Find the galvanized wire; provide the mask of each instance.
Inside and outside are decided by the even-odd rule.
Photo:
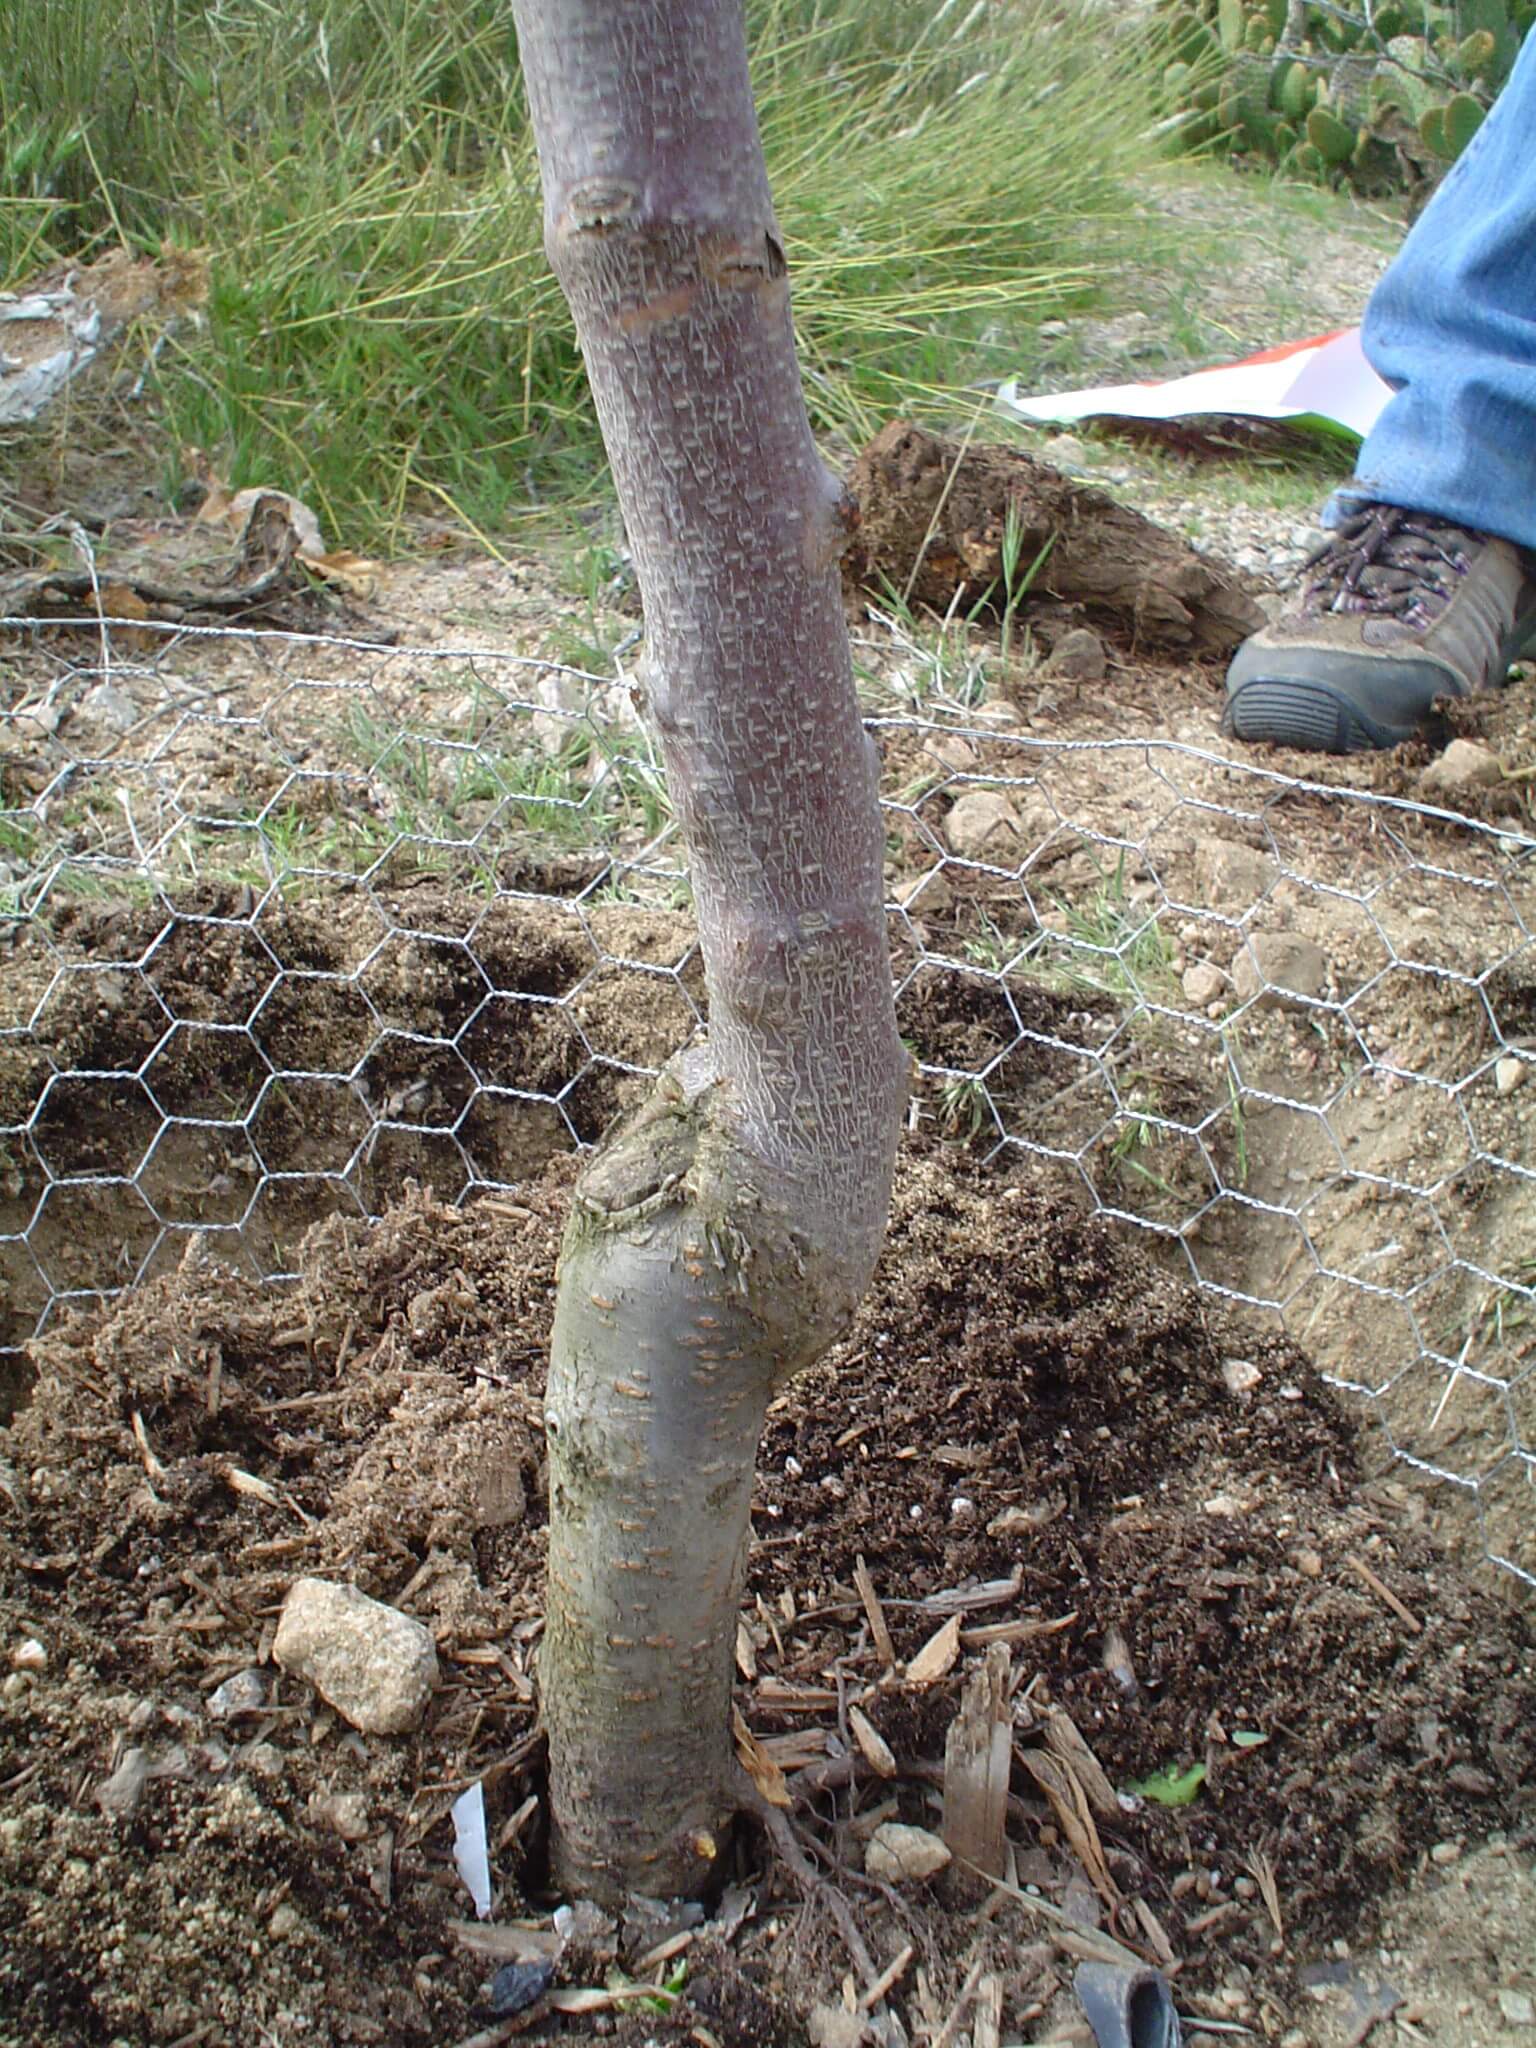
[[[588,1144],[702,1017],[702,984],[679,845],[655,756],[624,679],[484,646],[402,647],[362,639],[136,621],[0,622],[0,1371],[61,1312],[95,1305],[205,1242],[268,1281],[290,1277],[302,1229],[330,1209],[375,1216],[414,1178],[452,1202],[515,1185],[557,1149]],[[917,1060],[912,1123],[984,1157],[1048,1168],[1216,1300],[1288,1330],[1334,1383],[1369,1405],[1398,1464],[1457,1490],[1498,1566],[1536,1582],[1536,843],[1514,816],[1475,817],[1330,780],[1307,781],[1186,739],[1056,739],[960,702],[899,716],[884,701],[868,719],[885,763],[897,1014]],[[1228,1360],[1237,1397],[1253,1366]]]

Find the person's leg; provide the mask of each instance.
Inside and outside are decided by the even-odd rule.
[[[1536,40],[1529,35],[1502,95],[1465,154],[1451,170],[1371,297],[1362,332],[1367,357],[1395,391],[1359,455],[1355,478],[1330,504],[1325,521],[1334,529],[1294,607],[1240,650],[1229,673],[1226,726],[1238,736],[1341,751],[1392,744],[1418,730],[1435,697],[1497,685],[1536,625],[1536,525]]]

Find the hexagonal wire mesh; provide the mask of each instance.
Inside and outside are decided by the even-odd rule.
[[[702,978],[661,770],[622,682],[491,648],[390,647],[339,638],[139,624],[64,634],[0,619],[17,640],[0,825],[0,1373],[62,1306],[95,1303],[209,1240],[266,1280],[292,1274],[297,1240],[321,1213],[376,1214],[414,1177],[449,1201],[523,1180],[558,1149],[587,1144],[701,1022]],[[1489,1557],[1536,1586],[1536,899],[1536,843],[1508,816],[1483,822],[1389,796],[1305,781],[1175,739],[1048,740],[960,708],[944,718],[871,717],[884,763],[899,1022],[918,1063],[911,1121],[983,1155],[1048,1161],[1206,1290],[1285,1325],[1336,1384],[1367,1399],[1399,1461],[1442,1479],[1475,1515]]]

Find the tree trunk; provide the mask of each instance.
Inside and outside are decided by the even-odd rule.
[[[672,1061],[643,1112],[602,1149],[581,1178],[563,1251],[547,1400],[552,1532],[541,1684],[549,1735],[556,1881],[596,1896],[694,1894],[707,1887],[737,1800],[728,1705],[754,1457],[769,1397],[844,1329],[865,1287],[884,1234],[907,1066],[895,1029],[882,907],[883,838],[874,761],[855,699],[837,569],[852,509],[814,449],[798,381],[785,270],[754,117],[739,0],[513,0],[544,189],[546,249],[573,310],[644,598],[648,644],[641,685],[688,847],[709,999],[709,1041]]]

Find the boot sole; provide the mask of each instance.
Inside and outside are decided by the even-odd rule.
[[[1436,695],[1461,695],[1450,672],[1444,670],[1444,686],[1426,695],[1423,662],[1414,664],[1419,673],[1404,675],[1394,703],[1389,663],[1373,663],[1352,675],[1347,657],[1300,649],[1292,673],[1283,672],[1284,650],[1264,650],[1276,672],[1247,674],[1234,684],[1232,679],[1243,659],[1242,649],[1234,660],[1220,729],[1243,742],[1273,744],[1340,755],[1391,748],[1421,732]],[[1536,643],[1535,610],[1518,620],[1501,648],[1493,688],[1504,686],[1510,665]]]

